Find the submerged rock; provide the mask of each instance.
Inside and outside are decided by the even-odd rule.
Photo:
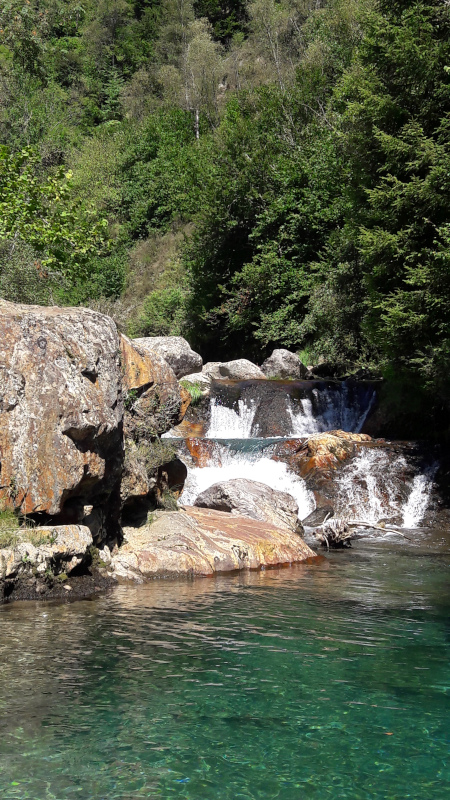
[[[284,349],[275,349],[272,353],[270,357],[265,360],[261,368],[267,378],[292,379],[301,379],[305,378],[308,372],[308,368],[304,365],[296,354]]]
[[[262,483],[254,481],[241,479],[235,479],[215,484],[200,494],[194,501],[194,507],[209,508],[270,523],[275,526],[301,534],[303,529],[298,517],[298,505],[294,498],[287,493],[274,490]]]
[[[192,350],[188,342],[183,337],[177,336],[168,336],[166,337],[144,337],[133,340],[134,344],[150,353],[155,352],[162,356],[172,369],[178,379],[179,379],[190,373],[201,372],[203,361],[199,354]]]
[[[165,512],[151,524],[138,528],[124,528],[124,545],[111,560],[111,567],[118,578],[139,581],[159,576],[171,576],[192,575],[207,576],[215,573],[244,569],[257,569],[263,566],[274,566],[302,561],[317,556],[297,534],[270,524],[214,510],[190,507],[177,512]]]

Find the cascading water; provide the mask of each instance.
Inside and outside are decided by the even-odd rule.
[[[390,520],[405,528],[417,528],[422,521],[428,508],[433,482],[433,478],[436,467],[431,468],[426,472],[412,477],[405,456],[400,454],[390,458],[387,451],[379,449],[365,449],[346,466],[341,471],[336,481],[335,515],[348,519],[365,522],[375,525],[381,520]]]
[[[255,401],[251,401],[247,404],[245,400],[239,399],[237,406],[237,410],[219,404],[215,398],[212,398],[210,409],[210,423],[206,438],[213,439],[224,439],[241,438],[246,439],[251,438],[254,418],[257,409],[257,405]]]
[[[286,492],[296,499],[299,509],[299,518],[303,519],[311,513],[315,507],[314,495],[307,488],[304,480],[293,473],[284,462],[273,460],[270,456],[270,449],[246,451],[238,450],[221,443],[215,450],[209,465],[203,468],[195,467],[189,469],[188,475],[180,501],[180,505],[192,505],[199,494],[216,483],[236,479],[245,479],[263,483],[278,491]]]
[[[307,469],[305,473],[290,460],[289,452],[295,452],[295,441],[285,449],[287,456],[282,456],[285,441],[292,439],[303,439],[332,430],[360,433],[376,402],[376,389],[374,383],[349,381],[340,383],[329,381],[269,381],[225,382],[213,385],[206,433],[203,427],[203,438],[208,440],[199,463],[188,466],[188,475],[180,503],[191,506],[199,494],[214,484],[234,479],[250,479],[290,494],[296,499],[299,507],[299,517],[302,521],[316,508],[316,496],[321,504],[332,506],[336,517],[376,526],[381,520],[400,527],[417,528],[424,519],[430,502],[434,474],[432,468],[421,474],[412,448],[405,447],[362,447],[347,463],[340,464],[327,487],[314,485]],[[307,474],[307,483],[300,475]]]
[[[376,401],[376,392],[372,389],[366,392],[362,398],[351,397],[349,387],[344,383],[337,388],[320,390],[316,388],[312,390],[312,397],[303,398],[296,404],[290,401],[287,408],[291,423],[291,435],[297,437],[307,436],[316,433],[339,429],[344,431],[359,433],[362,429],[366,420]]]
[[[279,402],[280,394],[277,386],[273,386],[274,392],[272,396],[269,392],[259,398],[243,396],[229,407],[222,398],[212,397],[210,407],[210,421],[206,436],[211,439],[250,438],[267,435],[264,430],[265,417],[269,418],[274,413],[284,421],[284,429],[280,431],[280,435],[286,437],[301,437],[336,429],[359,433],[376,402],[376,391],[371,384],[361,387],[344,382],[339,384],[316,386],[309,388],[302,387],[300,399],[292,398],[288,391],[288,384],[282,400],[284,409],[281,413]],[[275,412],[271,411],[274,400],[279,400]],[[264,414],[259,413],[262,405]]]

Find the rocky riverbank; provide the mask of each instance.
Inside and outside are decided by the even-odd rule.
[[[136,580],[164,575],[209,574],[226,569],[259,568],[314,557],[299,535],[281,524],[277,527],[269,517],[261,524],[245,516],[211,510],[174,510],[186,476],[186,467],[176,456],[174,445],[160,436],[181,423],[190,404],[192,394],[178,380],[202,368],[202,360],[181,337],[130,340],[119,333],[112,319],[91,310],[17,305],[0,300],[0,599],[75,597],[104,589],[118,578]],[[225,368],[227,378],[243,374],[249,363],[235,363]]]

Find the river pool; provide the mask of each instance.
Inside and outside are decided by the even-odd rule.
[[[17,603],[0,608],[0,797],[5,800],[139,800],[143,798],[205,800],[292,800],[337,798],[381,800],[443,800],[450,796],[449,739],[450,633],[448,584],[449,550],[439,536],[418,542],[359,543],[352,551],[327,555],[314,564],[192,581],[157,581],[138,587],[122,586],[95,600],[60,604]]]

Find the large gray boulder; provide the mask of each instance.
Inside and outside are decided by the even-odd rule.
[[[218,367],[221,378],[237,380],[265,379],[265,375],[260,368],[245,358],[231,361],[218,364]]]
[[[275,349],[272,353],[270,357],[265,360],[261,368],[266,378],[295,379],[302,379],[306,377],[308,370],[296,354],[284,349]]]
[[[121,477],[123,460],[122,433],[123,405],[119,334],[111,318],[86,309],[18,305],[0,300],[0,444],[1,462],[0,505],[28,515],[38,512],[57,517],[66,515],[57,522],[82,521],[84,506],[98,506],[107,503]]]
[[[235,479],[215,484],[200,494],[194,502],[194,506],[213,509],[270,523],[276,527],[286,529],[301,534],[303,529],[298,517],[298,506],[294,498],[289,494],[272,489],[268,486],[259,482],[243,479]]]
[[[203,366],[202,371],[203,375],[208,377],[210,381],[213,379],[218,380],[223,377],[220,371],[220,367],[222,366],[222,362],[208,362]]]
[[[152,351],[160,354],[166,361],[172,369],[178,379],[191,373],[200,372],[202,368],[203,361],[200,355],[192,350],[189,344],[183,337],[177,336],[168,336],[166,337],[146,337],[134,339],[133,343],[151,354]]]

